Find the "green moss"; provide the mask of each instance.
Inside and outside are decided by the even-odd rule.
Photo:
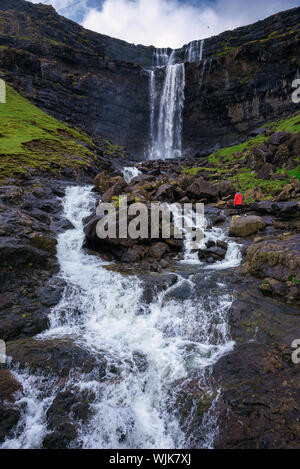
[[[264,199],[271,199],[275,194],[284,189],[284,187],[287,183],[287,180],[265,180],[257,178],[257,173],[247,168],[243,168],[238,172],[236,176],[230,178],[237,189],[239,188],[244,192],[249,189],[260,187],[264,195]]]
[[[291,278],[291,282],[295,285],[298,285],[299,284],[299,280],[294,276]]]
[[[83,133],[73,129],[46,114],[17,93],[13,88],[7,85],[7,102],[0,105],[0,180],[27,172],[30,167],[55,172],[60,168],[68,167],[77,168],[90,165],[92,160],[96,158],[93,149],[94,145],[91,139]]]
[[[221,170],[220,168],[216,168],[198,167],[194,167],[190,168],[184,167],[182,170],[183,173],[186,174],[193,176],[197,175],[198,172],[215,172],[219,173],[226,172],[226,170]]]
[[[240,144],[224,148],[215,153],[209,155],[208,160],[211,164],[218,165],[225,163],[232,163],[238,159],[240,163],[241,156],[239,155],[243,153],[243,158],[247,157],[251,149],[256,146],[265,142],[269,138],[265,135],[260,135]],[[276,122],[272,122],[264,125],[265,128],[272,128],[276,132],[282,131],[286,131],[292,133],[296,133],[300,132],[300,112],[294,116],[286,119],[280,120]]]
[[[292,117],[274,122],[269,123],[264,125],[263,127],[269,128],[273,128],[275,132],[284,131],[296,134],[300,132],[300,113],[298,113]]]
[[[266,141],[268,137],[264,135],[260,135],[250,140],[237,145],[232,146],[224,148],[213,154],[209,155],[208,160],[210,163],[217,164],[223,163],[234,162],[236,158],[235,154],[243,153],[243,159],[247,156],[252,148]],[[241,156],[238,156],[239,161],[240,160]]]

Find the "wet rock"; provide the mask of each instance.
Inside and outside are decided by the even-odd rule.
[[[22,386],[15,379],[9,370],[4,369],[0,369],[0,442],[4,441],[5,437],[9,436],[10,433],[18,422],[20,417],[20,410],[13,406],[15,401],[15,397],[17,393],[21,394],[22,390]]]
[[[223,260],[225,258],[227,250],[227,243],[221,241],[217,241],[217,243],[212,242],[208,241],[206,244],[207,249],[199,249],[198,252],[198,256],[200,261],[210,263]]]
[[[256,216],[250,216],[242,217],[236,216],[232,217],[230,225],[229,235],[232,236],[242,237],[246,237],[259,231],[264,229],[266,225],[264,220],[260,217]]]
[[[129,263],[133,263],[137,262],[141,260],[146,256],[148,252],[148,248],[139,245],[135,245],[124,253],[121,258],[121,262]]]
[[[166,290],[177,282],[177,275],[173,274],[154,275],[152,274],[151,276],[143,277],[144,287],[143,292],[142,301],[148,304],[151,304],[156,296],[161,292]]]
[[[279,239],[265,241],[249,246],[247,253],[247,270],[254,276],[265,280],[260,288],[264,294],[272,296],[282,296],[287,301],[296,301],[300,296],[300,235],[294,235],[281,240]]]
[[[183,301],[187,300],[191,298],[193,293],[193,289],[191,285],[188,281],[184,281],[179,283],[170,289],[164,296],[164,302],[175,300],[178,301]]]
[[[95,369],[98,371],[100,379],[104,377],[106,372],[106,359],[93,356],[92,354],[78,345],[71,339],[60,339],[38,340],[31,338],[8,342],[7,347],[7,355],[11,356],[14,364],[19,364],[21,369],[28,367],[32,373],[39,371],[45,374],[56,376],[67,377],[71,370],[83,373],[89,373]]]
[[[222,381],[223,387],[218,403],[219,423],[220,432],[215,442],[215,449],[238,448],[242,449],[269,448],[297,448],[300,440],[300,428],[298,424],[300,404],[299,395],[298,365],[293,364],[291,356],[293,350],[291,345],[295,337],[300,337],[299,318],[299,308],[285,305],[270,298],[265,298],[251,287],[243,285],[236,293],[240,299],[234,301],[230,311],[229,321],[232,339],[236,341],[234,350],[220,359],[214,368],[213,376],[217,383]]]
[[[48,410],[46,415],[47,421],[47,426],[50,433],[45,436],[43,443],[43,449],[63,449],[68,447],[73,440],[77,437],[78,428],[80,421],[85,421],[91,416],[90,402],[92,401],[93,397],[91,392],[83,391],[76,389],[69,388],[59,392]]]
[[[282,202],[275,202],[267,200],[251,204],[252,209],[259,213],[268,214],[272,215],[277,218],[287,219],[300,217],[300,203],[296,201]]]
[[[149,257],[159,260],[169,251],[168,245],[166,243],[158,242],[159,243],[155,243],[150,249],[148,253]]]

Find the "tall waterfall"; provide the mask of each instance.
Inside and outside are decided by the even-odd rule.
[[[150,103],[151,107],[150,112],[150,142],[149,159],[165,159],[181,157],[182,153],[182,113],[184,104],[185,71],[183,63],[175,63],[175,58],[176,52],[173,50],[169,56],[165,49],[160,49],[156,51],[155,58],[156,68],[150,72]],[[159,98],[157,71],[165,66],[163,87]]]
[[[185,86],[185,67],[184,62],[201,62],[203,54],[204,40],[191,42],[184,51],[184,59],[180,63],[177,58],[178,52],[181,56],[183,51],[179,51],[167,49],[156,49],[153,60],[153,69],[149,72],[150,76],[149,82],[150,102],[150,147],[148,153],[148,159],[164,159],[177,158],[182,156],[182,116],[184,105],[185,96],[184,92]],[[160,73],[163,69],[164,75],[163,84],[161,88]]]

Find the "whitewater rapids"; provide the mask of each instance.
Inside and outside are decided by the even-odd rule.
[[[107,362],[107,373],[104,380],[99,381],[92,375],[83,375],[79,378],[71,374],[65,387],[71,384],[79,390],[91,390],[94,396],[91,402],[92,417],[80,426],[77,437],[71,446],[75,448],[112,448],[117,449],[144,448],[189,448],[192,438],[183,431],[176,408],[176,400],[183,384],[193,379],[206,380],[212,365],[234,347],[227,323],[227,315],[232,302],[230,292],[220,284],[215,285],[214,293],[206,292],[204,299],[193,293],[195,285],[193,276],[179,276],[176,284],[157,296],[150,305],[143,301],[143,284],[137,276],[124,276],[106,269],[107,264],[98,257],[87,254],[82,248],[84,237],[82,221],[93,210],[95,202],[90,187],[68,187],[63,201],[64,215],[74,226],[58,236],[58,257],[60,265],[60,277],[67,283],[60,303],[50,312],[50,328],[38,336],[38,340],[51,339],[71,337],[83,348],[95,354],[105,354]],[[46,413],[58,392],[62,390],[56,380],[52,382],[39,374],[33,375],[14,366],[12,371],[25,390],[16,405],[23,406],[22,417],[14,432],[14,436],[3,443],[1,448],[40,448],[47,431]],[[208,387],[206,392],[212,396],[212,405],[204,417],[201,430],[201,448],[212,448],[218,431],[217,414],[214,407],[219,396]],[[239,250],[233,245],[223,264],[218,265],[219,270],[239,263]],[[177,299],[174,292],[183,287],[192,293],[187,299]],[[145,365],[142,370],[134,365],[136,353],[143,358]],[[199,266],[205,276],[209,275],[208,271]],[[189,261],[190,255],[186,244],[187,257]]]

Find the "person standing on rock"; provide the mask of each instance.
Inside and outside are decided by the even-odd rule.
[[[234,201],[234,206],[237,210],[238,211],[238,215],[241,216],[242,212],[243,204],[243,197],[240,191],[239,191],[235,194]]]

